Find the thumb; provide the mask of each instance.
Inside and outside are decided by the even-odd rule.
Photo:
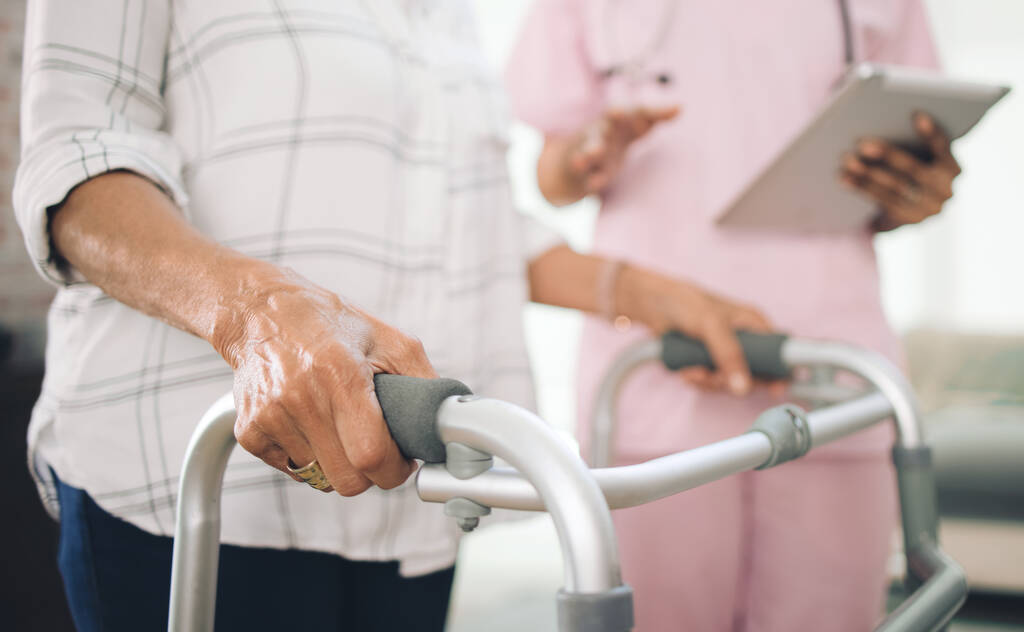
[[[677,117],[683,109],[678,105],[671,105],[673,106],[660,107],[644,108],[644,112],[648,120],[652,123],[662,122],[671,120]]]

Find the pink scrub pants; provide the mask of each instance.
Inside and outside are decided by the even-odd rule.
[[[613,512],[620,543],[624,578],[635,590],[636,632],[862,632],[871,630],[882,614],[886,584],[886,562],[896,518],[895,477],[887,455],[816,457],[812,455],[768,470],[743,473],[650,504]]]

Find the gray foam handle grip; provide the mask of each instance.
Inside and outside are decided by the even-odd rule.
[[[737,336],[741,345],[752,375],[756,378],[767,380],[786,379],[790,377],[790,368],[784,364],[782,357],[782,347],[788,337],[784,334],[763,334],[744,331],[738,331]],[[702,366],[711,369],[715,368],[709,353],[702,342],[678,332],[672,331],[662,335],[662,347],[661,360],[666,367],[673,371],[688,367]]]
[[[472,394],[468,387],[457,380],[445,378],[429,379],[387,374],[375,374],[374,379],[375,389],[385,420],[396,443],[406,456],[433,463],[445,462],[445,447],[438,434],[436,420],[439,408],[447,397]]]

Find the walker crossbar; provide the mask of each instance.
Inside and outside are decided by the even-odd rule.
[[[892,417],[897,432],[892,458],[896,469],[907,572],[904,585],[912,594],[878,627],[880,631],[940,630],[963,604],[967,593],[966,577],[961,567],[939,549],[937,495],[930,450],[924,441],[917,402],[909,383],[890,361],[875,352],[843,343],[739,332],[739,338],[754,376],[774,380],[798,367],[839,369],[863,378],[875,389],[853,399],[805,413],[814,448]],[[612,509],[646,502],[650,492],[625,482],[631,476],[665,492],[648,499],[654,500],[737,472],[761,467],[766,459],[766,440],[751,438],[751,433],[635,466],[609,468],[614,437],[617,395],[627,378],[636,368],[658,360],[672,370],[690,366],[714,368],[703,344],[673,331],[656,340],[639,341],[620,354],[606,373],[597,393],[592,427],[590,463]],[[428,476],[435,477],[437,473],[431,468]],[[770,357],[774,348],[779,357]]]
[[[610,508],[617,509],[644,504],[694,488],[736,473],[759,468],[771,460],[772,442],[763,432],[752,431],[728,439],[633,465],[590,469],[591,474],[597,482]],[[423,501],[444,503],[453,498],[466,498],[486,506],[531,511],[545,511],[543,501],[528,480],[512,468],[493,468],[468,480],[460,480],[453,476],[441,464],[427,464],[418,473],[417,488]],[[816,447],[856,432],[891,416],[893,408],[882,394],[875,392],[851,401],[806,413],[812,443]]]

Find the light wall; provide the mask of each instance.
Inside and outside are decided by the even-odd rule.
[[[1024,196],[1020,186],[1024,176],[1024,3],[1017,0],[926,0],[944,69],[950,74],[1011,85],[1013,90],[969,135],[955,145],[955,153],[965,169],[955,186],[955,196],[943,214],[918,228],[901,231],[878,239],[886,308],[894,324],[901,329],[923,326],[973,332],[1024,333]]]

